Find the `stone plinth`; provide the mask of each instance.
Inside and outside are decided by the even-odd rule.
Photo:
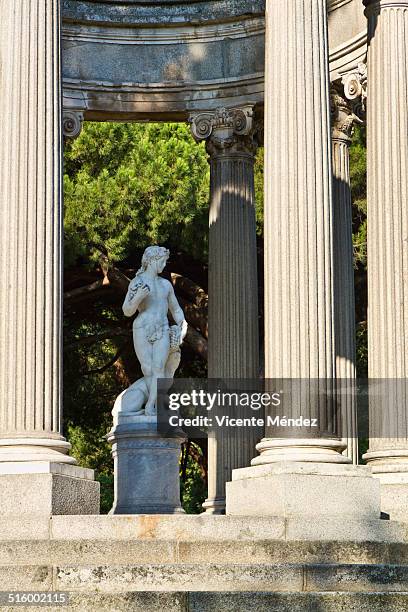
[[[108,440],[112,445],[112,452],[114,460],[115,496],[111,514],[170,514],[183,512],[180,500],[179,465],[181,444],[184,440],[184,434],[180,430],[180,436],[166,437],[157,432],[157,417],[120,415],[116,419],[116,423],[108,436]]]
[[[248,516],[317,517],[325,516],[376,519],[380,518],[380,487],[371,474],[371,470],[365,467],[357,468],[351,465],[338,465],[315,463],[281,462],[234,470],[232,482],[227,483],[227,514]]]
[[[94,481],[94,474],[93,470],[62,463],[38,462],[0,462],[0,516],[47,515],[99,514],[99,483]]]

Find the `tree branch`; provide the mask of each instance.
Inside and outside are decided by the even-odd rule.
[[[88,298],[92,294],[93,297],[96,292],[105,291],[106,288],[109,288],[109,280],[105,279],[98,280],[90,284],[65,292],[63,297],[65,304],[71,304]]]
[[[201,287],[191,280],[176,273],[171,273],[171,280],[174,287],[176,291],[182,293],[188,298],[193,301],[194,304],[200,308],[206,308],[208,301],[208,296],[204,290]]]
[[[116,286],[121,289],[126,294],[130,280],[124,273],[123,273],[118,269],[114,267],[110,267],[107,271],[106,276],[111,284]]]
[[[100,368],[95,369],[82,372],[82,375],[85,376],[96,374],[102,374],[115,364],[125,349],[129,342],[127,342],[121,347],[120,347],[114,356],[110,361]]]
[[[64,343],[64,350],[80,345],[87,345],[97,343],[97,342],[116,337],[125,337],[130,335],[131,331],[130,327],[126,328],[118,328],[106,329],[99,333],[82,337],[68,343]]]

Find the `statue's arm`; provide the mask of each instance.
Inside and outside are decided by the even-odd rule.
[[[127,294],[122,307],[123,312],[126,317],[132,317],[137,311],[139,306],[144,299],[148,294],[149,290],[146,286],[135,289],[133,282],[131,282],[128,289]]]
[[[168,297],[169,309],[171,313],[176,324],[180,327],[181,333],[181,342],[183,341],[185,336],[187,332],[187,323],[185,319],[183,311],[180,306],[175,295],[173,287],[169,282],[169,292]]]

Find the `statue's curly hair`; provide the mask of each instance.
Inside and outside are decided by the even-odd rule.
[[[169,258],[170,254],[169,250],[164,247],[158,246],[150,246],[146,248],[142,257],[141,267],[136,274],[137,277],[144,272],[147,268],[151,261],[162,259],[164,257],[166,257],[166,261]]]

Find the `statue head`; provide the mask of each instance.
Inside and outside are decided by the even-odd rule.
[[[142,259],[142,263],[140,272],[146,271],[149,267],[153,269],[156,273],[161,273],[165,266],[170,255],[169,250],[164,247],[158,246],[150,246],[145,249]]]

